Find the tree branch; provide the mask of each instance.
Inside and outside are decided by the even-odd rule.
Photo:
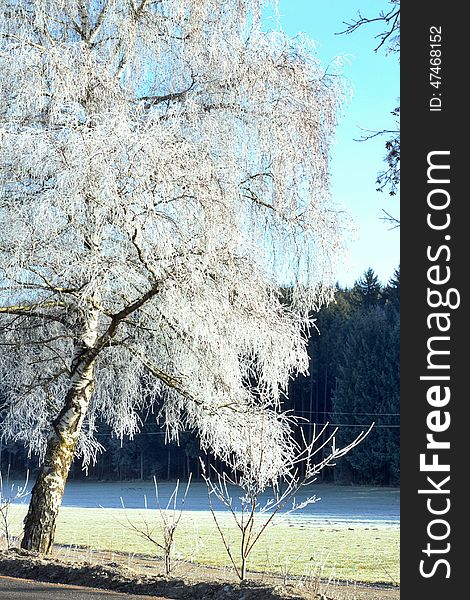
[[[399,21],[400,17],[400,8],[394,7],[389,12],[385,13],[382,11],[378,17],[372,18],[363,17],[359,10],[358,15],[358,19],[350,22],[344,21],[343,24],[346,25],[346,29],[340,32],[335,33],[335,35],[341,35],[345,34],[348,35],[354,32],[359,28],[364,25],[376,22],[384,22],[388,26],[386,30],[376,36],[381,41],[375,49],[376,52],[384,45],[387,40],[394,32],[399,30],[400,25]]]
[[[145,96],[138,98],[139,102],[145,102],[145,108],[149,108],[158,104],[165,102],[169,103],[169,102],[177,100],[184,100],[185,97],[191,90],[196,84],[196,80],[193,78],[190,86],[186,89],[179,92],[175,92],[164,95],[156,96]]]
[[[40,319],[57,321],[64,325],[68,325],[65,319],[57,315],[53,315],[36,310],[39,308],[62,308],[66,306],[63,302],[54,301],[51,302],[33,305],[0,306],[0,314],[17,315]]]
[[[142,364],[158,379],[164,383],[169,387],[176,390],[179,394],[200,406],[204,405],[201,401],[197,399],[185,389],[182,382],[174,376],[164,371],[149,361],[148,357],[144,356],[140,351],[135,348],[128,345],[124,345],[128,350],[132,354],[141,361]]]

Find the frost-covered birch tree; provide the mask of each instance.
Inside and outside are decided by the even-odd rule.
[[[95,435],[100,419],[109,423],[118,437],[138,432],[141,410],[153,411],[165,421],[170,437],[185,427],[198,430],[202,445],[221,457],[246,462],[247,431],[270,430],[266,479],[280,474],[293,447],[281,401],[290,377],[308,368],[306,345],[310,309],[329,299],[334,279],[333,261],[341,246],[341,222],[328,194],[328,160],[337,117],[344,95],[340,78],[324,73],[306,39],[289,40],[279,28],[270,33],[262,30],[262,0],[3,0],[0,5],[0,305],[2,405],[0,427],[3,437],[21,440],[43,459],[25,522],[23,548],[49,552],[67,476],[74,454],[89,462],[99,448]],[[279,284],[290,286],[290,303],[280,301]]]

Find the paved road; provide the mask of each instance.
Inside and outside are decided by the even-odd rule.
[[[162,597],[124,594],[114,592],[75,586],[70,586],[38,582],[22,579],[0,576],[0,600],[166,600]]]

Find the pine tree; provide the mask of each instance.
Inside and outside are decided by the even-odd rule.
[[[333,417],[335,422],[350,425],[349,433],[345,428],[340,430],[339,439],[342,443],[365,425],[375,421],[376,426],[363,444],[342,460],[341,469],[350,471],[347,477],[359,483],[368,483],[392,485],[398,484],[399,470],[399,407],[400,403],[399,384],[399,344],[400,340],[399,321],[388,319],[386,309],[379,307],[375,307],[367,311],[361,310],[349,321],[344,341],[343,351],[340,356],[336,389],[333,396]]]
[[[355,282],[352,292],[353,301],[357,307],[368,308],[378,305],[381,299],[382,294],[381,285],[376,274],[371,267],[364,272],[362,277]]]

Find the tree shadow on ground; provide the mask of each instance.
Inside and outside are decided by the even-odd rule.
[[[179,578],[168,578],[164,576],[154,576],[137,574],[114,563],[99,565],[86,563],[70,563],[14,548],[0,552],[0,574],[16,577],[46,582],[79,585],[124,593],[158,596],[171,600],[282,600],[288,598],[292,600],[302,600],[302,596],[284,592],[265,585],[249,581],[238,584],[218,582],[189,582]]]

